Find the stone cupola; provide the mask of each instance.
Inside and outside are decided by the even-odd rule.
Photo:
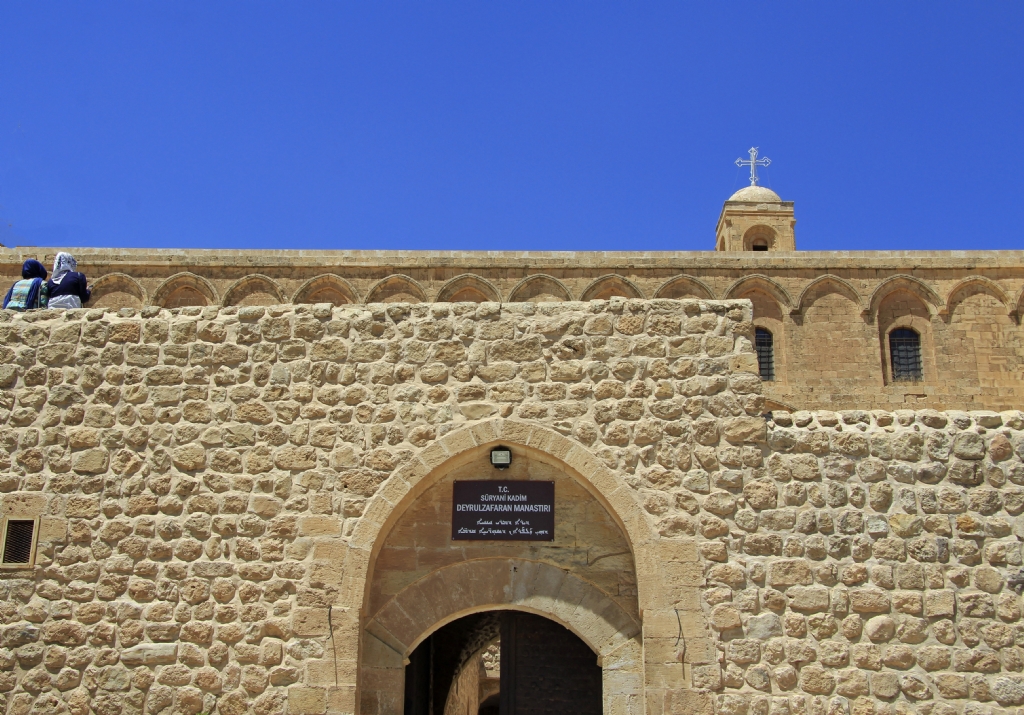
[[[725,202],[718,223],[716,235],[716,251],[738,252],[743,251],[795,251],[795,227],[794,202],[782,200],[773,190],[757,185],[750,185],[736,192]]]

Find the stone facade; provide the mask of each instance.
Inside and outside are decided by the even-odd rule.
[[[1015,409],[1024,400],[1024,251],[832,252],[774,251],[570,253],[327,251],[170,251],[82,249],[75,253],[95,288],[95,307],[237,306],[329,302],[336,305],[387,302],[429,303],[438,301],[547,302],[614,298],[749,299],[754,303],[754,323],[774,333],[776,377],[764,387],[772,409]],[[921,382],[893,382],[885,344],[889,330],[909,326],[921,335],[924,368]],[[13,281],[25,259],[33,256],[51,266],[53,250],[0,248],[0,276]],[[767,222],[726,212],[746,228],[739,239]]]
[[[1024,500],[1024,415],[1016,411],[774,411],[770,416],[751,343],[757,305],[744,301],[612,299],[586,302],[329,304],[88,310],[0,314],[0,505],[4,518],[36,519],[38,538],[32,568],[0,568],[0,700],[8,713],[401,713],[405,658],[432,630],[460,615],[505,607],[543,614],[573,630],[600,655],[606,713],[770,715],[994,715],[1024,703],[1021,601],[1010,580],[1021,568]],[[558,496],[554,543],[452,543],[446,518],[452,479],[493,475],[487,454],[498,444],[512,448],[514,477],[554,480]]]

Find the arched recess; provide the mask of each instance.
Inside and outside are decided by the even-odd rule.
[[[605,712],[641,710],[643,696],[660,700],[685,687],[644,685],[644,668],[681,669],[680,657],[691,663],[704,663],[714,656],[699,601],[680,591],[666,573],[688,573],[698,566],[695,544],[690,538],[663,538],[640,505],[638,492],[581,444],[547,427],[511,420],[493,418],[449,433],[416,453],[386,479],[369,500],[346,545],[323,549],[320,564],[315,553],[313,569],[317,584],[338,595],[333,605],[333,657],[347,675],[345,682],[337,681],[379,713],[400,714],[405,654],[435,628],[456,617],[494,608],[518,608],[557,620],[605,655]],[[617,524],[627,543],[636,574],[636,618],[622,619],[617,599],[591,581],[558,567],[548,568],[532,563],[545,557],[539,548],[536,559],[506,556],[506,551],[486,542],[470,542],[440,578],[431,575],[449,565],[417,563],[416,579],[398,583],[381,599],[372,594],[378,555],[407,512],[436,485],[462,468],[483,469],[490,449],[499,444],[513,448],[514,460],[531,460],[554,467],[588,493],[592,502]],[[439,526],[414,519],[406,536],[436,540]],[[556,600],[549,579],[561,579]],[[406,578],[407,572],[396,570],[397,560],[387,572]],[[681,638],[694,639],[683,654]],[[467,581],[466,569],[482,569]]]
[[[638,287],[626,278],[615,274],[609,274],[594,280],[582,291],[580,300],[584,301],[595,300],[606,300],[613,297],[618,297],[642,299],[644,295]]]
[[[998,290],[988,282],[975,280],[960,286],[950,293],[952,301],[948,306],[942,321],[935,321],[936,332],[941,336],[935,340],[945,348],[937,353],[938,373],[943,379],[979,390],[985,405],[991,409],[1011,409],[1019,404],[1023,393],[1020,376],[1024,364],[1024,347],[1020,329],[1015,320],[1015,310],[1007,310],[1007,303],[1014,305],[1012,301],[1003,299]]]
[[[420,284],[408,276],[400,274],[394,274],[379,281],[368,291],[365,301],[367,303],[416,303],[427,302],[426,293]]]
[[[92,292],[89,307],[104,308],[108,307],[115,308],[141,308],[146,304],[147,300],[146,292],[142,285],[130,276],[120,272],[103,275],[90,286]]]
[[[979,293],[987,293],[1000,302],[1011,313],[1015,309],[1015,305],[1007,294],[999,284],[988,278],[977,274],[966,278],[957,283],[949,292],[946,299],[943,313],[947,315],[952,314],[960,302],[971,295]]]
[[[777,241],[777,231],[768,225],[759,224],[750,228],[744,233],[743,240],[743,251],[755,251],[755,245],[764,246],[759,250],[775,250]]]
[[[750,300],[753,308],[752,322],[755,328],[763,328],[771,333],[773,341],[773,351],[772,360],[774,367],[774,381],[764,383],[766,388],[788,384],[788,340],[787,323],[785,316],[788,311],[784,309],[776,296],[767,292],[758,283],[751,283],[741,289],[735,297]]]
[[[594,585],[555,566],[538,561],[492,557],[465,561],[440,568],[402,590],[369,619],[366,630],[405,658],[433,631],[465,615],[491,610],[521,610],[551,618],[575,633],[604,659],[630,642],[640,633],[640,623]],[[423,603],[430,603],[432,608],[424,609]]]
[[[1013,302],[1015,317],[1018,323],[1024,322],[1022,319],[1024,319],[1024,288],[1023,286],[1014,299]]]
[[[168,308],[215,305],[219,302],[217,292],[211,283],[202,277],[190,272],[181,272],[170,277],[161,284],[152,296],[152,304],[159,307]]]
[[[806,292],[802,309],[798,312],[794,311],[792,335],[789,343],[793,381],[789,383],[799,390],[810,389],[828,394],[847,394],[851,384],[875,387],[883,385],[877,358],[878,339],[874,327],[865,320],[862,305],[843,285],[833,281],[819,281]]]
[[[786,312],[790,312],[794,305],[793,300],[785,288],[767,276],[760,274],[754,274],[742,277],[733,283],[726,291],[723,298],[728,299],[738,298],[752,290],[759,290],[773,297]]]
[[[881,301],[892,292],[900,290],[905,290],[918,296],[928,308],[930,315],[934,317],[944,306],[944,301],[930,286],[915,277],[901,274],[890,277],[880,283],[872,293],[867,308],[867,316],[871,321],[876,318]]]
[[[452,279],[443,285],[439,291],[435,302],[501,302],[501,296],[496,287],[481,277],[471,274],[463,274]]]
[[[358,297],[354,288],[342,277],[332,274],[322,274],[307,281],[297,290],[293,298],[293,303],[300,304],[330,303],[334,305],[341,305],[358,303]]]
[[[684,298],[714,299],[714,293],[706,283],[692,276],[680,275],[669,280],[660,287],[655,294],[655,298],[675,299]]]
[[[281,304],[285,303],[284,295],[278,284],[267,276],[260,274],[253,274],[244,277],[232,284],[225,293],[223,304],[227,306],[257,306]]]
[[[922,382],[930,382],[935,380],[938,374],[934,348],[934,334],[932,328],[932,314],[930,308],[917,294],[904,289],[890,291],[879,303],[875,314],[880,351],[882,373],[885,384],[894,384],[889,338],[891,331],[903,328],[911,329],[919,335],[920,339],[922,371]]]
[[[531,302],[535,303],[571,301],[572,297],[568,288],[559,280],[551,276],[543,274],[536,274],[528,277],[519,282],[510,293],[509,302]]]
[[[844,294],[854,302],[863,313],[865,307],[862,297],[855,287],[847,281],[837,276],[831,275],[824,275],[810,282],[801,292],[796,305],[796,311],[802,313],[810,303],[813,295],[829,287],[834,291]]]

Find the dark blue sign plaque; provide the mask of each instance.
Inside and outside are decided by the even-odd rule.
[[[554,482],[548,481],[494,480],[456,481],[453,486],[452,540],[506,540],[551,541],[554,537]]]

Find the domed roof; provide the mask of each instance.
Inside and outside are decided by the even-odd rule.
[[[733,201],[756,202],[781,202],[782,200],[775,192],[767,188],[756,185],[750,185],[734,193],[728,200]]]

